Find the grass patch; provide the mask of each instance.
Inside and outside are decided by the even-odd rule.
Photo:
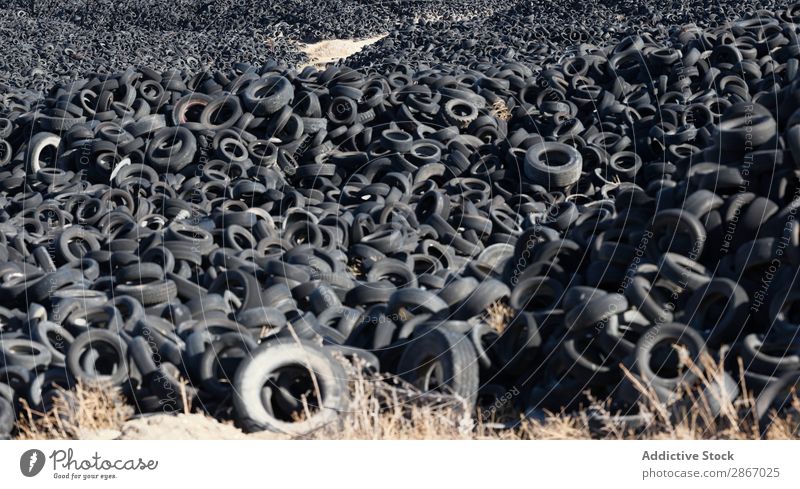
[[[498,119],[502,120],[507,121],[511,119],[512,115],[510,110],[506,104],[502,99],[497,99],[491,106],[490,110],[490,114]]]

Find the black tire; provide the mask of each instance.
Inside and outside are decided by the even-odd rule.
[[[681,371],[676,367],[677,374],[668,377],[660,375],[660,371],[665,367],[668,361],[677,363],[677,353],[671,350],[662,358],[654,356],[655,349],[665,343],[670,343],[669,348],[673,344],[677,343],[684,346],[688,349],[692,361],[696,368],[703,369],[699,359],[701,354],[705,351],[705,342],[698,332],[688,326],[677,323],[672,323],[652,327],[652,333],[646,332],[637,342],[635,354],[636,366],[638,372],[646,386],[663,389],[674,393],[680,386],[685,387],[692,385],[697,379],[697,373],[688,368]],[[661,361],[657,371],[650,365],[654,361]]]
[[[126,295],[136,299],[145,306],[150,306],[169,302],[178,296],[177,286],[172,280],[157,281],[143,284],[122,284],[115,287],[116,294]]]
[[[655,324],[661,324],[673,322],[674,316],[672,311],[673,307],[667,295],[660,293],[648,279],[642,276],[635,276],[624,292],[629,304],[644,315],[649,321]]]
[[[748,317],[746,309],[749,303],[746,291],[738,284],[732,280],[725,278],[715,278],[693,292],[685,308],[686,319],[689,325],[706,336],[710,346],[719,346],[722,342],[735,339],[741,332]]]
[[[239,312],[236,317],[237,321],[245,327],[249,329],[266,327],[270,329],[281,330],[286,324],[286,317],[284,313],[273,307],[257,307]]]
[[[213,339],[199,359],[197,371],[203,390],[218,398],[224,398],[230,393],[235,370],[245,358],[249,358],[251,354],[258,347],[252,337],[235,333],[227,333]],[[235,358],[228,353],[232,350],[236,350]],[[227,382],[222,382],[218,376],[220,373]]]
[[[150,377],[159,369],[153,357],[153,352],[148,343],[143,337],[137,337],[128,342],[128,352],[132,361],[145,380]]]
[[[776,381],[766,386],[756,400],[755,413],[758,420],[762,435],[765,435],[768,431],[773,419],[771,415],[773,411],[780,413],[781,410],[792,405],[790,393],[796,390],[800,381],[800,372],[796,371],[784,374]]]
[[[651,226],[655,238],[650,241],[650,252],[654,260],[668,252],[672,252],[697,259],[702,255],[707,239],[706,231],[700,220],[692,214],[682,209],[666,209],[657,213]]]
[[[504,298],[508,298],[511,292],[507,285],[495,279],[487,279],[479,283],[461,303],[452,308],[454,318],[458,320],[466,320],[484,313],[490,305]]]
[[[70,373],[76,380],[91,383],[107,383],[118,387],[128,381],[129,372],[127,354],[127,346],[125,340],[118,335],[106,330],[92,328],[77,336],[70,346],[66,356],[66,366]],[[101,354],[97,361],[104,362],[104,368],[94,372],[87,372],[82,364],[85,355],[94,350]]]
[[[17,417],[17,414],[12,403],[7,400],[7,399],[0,397],[0,440],[6,440],[10,438],[11,433],[14,429]]]
[[[478,117],[479,113],[478,109],[475,105],[468,101],[454,98],[447,101],[442,108],[444,116],[447,122],[458,126],[465,127],[474,121]]]
[[[46,367],[51,363],[52,357],[52,353],[45,345],[38,342],[26,339],[19,338],[17,339],[3,339],[0,343],[0,365],[5,366],[15,366],[24,368],[28,370],[41,369]]]
[[[291,84],[286,78],[276,75],[270,75],[265,77],[251,82],[247,86],[241,95],[243,103],[248,110],[256,116],[263,116],[275,113],[282,108],[287,106],[294,97],[294,89]]]
[[[435,314],[440,313],[449,309],[447,304],[438,296],[426,290],[410,288],[406,288],[397,290],[391,295],[387,304],[387,313],[391,316],[396,316],[400,312],[401,308],[413,315],[424,314]]]
[[[51,352],[52,358],[52,365],[61,367],[65,366],[66,353],[70,345],[74,340],[74,336],[62,326],[48,321],[41,321],[31,327],[31,334],[33,339],[42,344]]]
[[[594,297],[587,302],[579,304],[566,312],[564,319],[567,330],[575,332],[583,330],[624,312],[628,309],[628,304],[627,299],[623,295],[615,293],[609,293],[604,295]]]
[[[150,165],[160,173],[178,173],[193,161],[197,150],[197,140],[192,132],[182,126],[166,127],[155,132],[147,145],[146,156]]]
[[[464,335],[441,329],[432,329],[410,341],[400,359],[398,366],[399,376],[424,392],[440,390],[444,393],[454,394],[465,401],[470,410],[475,406],[479,387],[479,365],[475,350],[469,338]]]
[[[753,333],[746,336],[742,342],[740,352],[744,367],[746,370],[758,373],[763,375],[776,376],[792,371],[800,371],[800,357],[797,353],[797,348],[787,344],[779,343],[764,342],[759,334]]]
[[[671,285],[675,286],[677,290],[687,289],[693,291],[707,284],[711,279],[705,267],[685,256],[675,253],[667,253],[663,255],[660,264],[660,272],[663,277],[671,282]]]

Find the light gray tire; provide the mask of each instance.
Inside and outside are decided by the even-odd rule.
[[[263,343],[250,357],[244,360],[237,370],[234,380],[234,406],[241,425],[247,431],[262,431],[266,430],[294,435],[304,435],[337,421],[340,412],[344,411],[348,406],[347,375],[343,367],[328,353],[313,343],[303,340],[297,341],[287,338],[282,338]],[[267,406],[276,390],[265,386],[270,380],[274,380],[284,371],[295,369],[303,369],[307,374],[310,369],[314,374],[321,393],[322,400],[317,407],[309,406],[312,411],[310,418],[297,422],[277,417],[273,406]]]
[[[525,156],[524,171],[526,176],[535,183],[542,185],[549,189],[564,188],[577,182],[581,176],[582,166],[582,158],[579,152],[573,147],[562,143],[552,142],[543,142],[528,149]]]
[[[57,151],[61,143],[61,138],[53,133],[45,132],[41,132],[31,136],[28,146],[27,160],[30,165],[30,169],[32,173],[36,173],[42,169],[40,158],[43,151],[46,147],[51,146],[55,147]]]

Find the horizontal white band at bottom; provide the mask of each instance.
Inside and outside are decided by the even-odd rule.
[[[800,487],[800,469],[797,460],[800,442],[726,441],[692,442],[663,441],[381,441],[80,441],[72,442],[12,441],[0,443],[0,473],[7,487],[62,487],[100,484],[104,487],[187,487],[238,489],[257,485],[268,487],[331,487],[405,489],[411,487],[502,487],[513,483],[515,487],[540,487],[557,483],[561,487],[638,487],[671,488]]]

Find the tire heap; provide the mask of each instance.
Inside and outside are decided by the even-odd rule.
[[[293,67],[308,60],[299,43],[336,38],[370,37],[384,32],[388,26],[414,24],[418,18],[458,18],[473,17],[491,11],[491,3],[485,0],[465,0],[442,2],[397,1],[391,2],[367,2],[344,0],[266,2],[253,0],[219,1],[180,0],[168,2],[147,0],[124,2],[112,0],[74,0],[60,1],[38,0],[0,0],[0,37],[8,53],[0,63],[0,82],[15,88],[43,91],[57,82],[73,81],[93,72],[112,73],[125,70],[130,66],[142,66],[161,71],[169,69],[188,70],[194,73],[207,69],[228,69],[241,62],[260,65],[270,60],[279,60]]]
[[[628,425],[641,428],[646,418],[637,413],[640,383],[677,413],[700,403],[718,412],[721,398],[737,398],[742,377],[758,397],[757,416],[766,427],[771,410],[786,408],[786,392],[800,380],[798,289],[800,180],[799,4],[773,12],[759,12],[718,28],[680,27],[663,40],[643,32],[604,47],[582,43],[560,62],[542,65],[497,60],[463,68],[384,64],[379,71],[334,67],[296,71],[272,62],[214,71],[132,69],[53,86],[44,97],[28,91],[5,91],[0,108],[0,228],[0,433],[10,436],[21,400],[41,412],[77,382],[114,384],[141,413],[179,410],[184,391],[192,405],[217,417],[234,419],[244,429],[305,433],[333,421],[349,406],[347,359],[368,370],[401,377],[418,388],[453,393],[471,406],[492,406],[516,392],[511,403],[533,417],[544,409],[572,412],[586,409],[594,399],[607,399]],[[705,354],[725,366],[725,375],[702,383]],[[512,311],[500,324],[490,311]],[[298,422],[307,402],[313,414]]]
[[[647,33],[658,41],[664,41],[672,32],[689,23],[704,28],[712,28],[759,9],[775,10],[774,2],[767,0],[745,4],[737,0],[716,1],[711,4],[701,0],[666,3],[635,0],[614,0],[601,2],[577,0],[554,3],[540,0],[522,0],[508,4],[506,8],[497,8],[489,15],[477,15],[459,16],[459,9],[447,16],[418,16],[418,22],[402,22],[395,26],[382,41],[367,47],[346,61],[349,67],[363,67],[384,64],[387,58],[413,64],[438,65],[445,64],[460,67],[507,61],[529,63],[543,66],[559,62],[567,51],[576,45],[584,42],[600,45],[616,44],[627,36]]]
[[[161,71],[169,69],[188,70],[195,72],[212,67],[227,69],[239,62],[263,64],[269,60],[279,60],[290,65],[308,60],[305,54],[300,52],[297,42],[284,37],[281,26],[249,27],[234,31],[194,30],[162,30],[163,21],[145,28],[126,23],[124,19],[118,17],[108,30],[102,30],[91,24],[43,16],[33,17],[25,10],[0,9],[0,37],[7,52],[0,61],[0,84],[11,88],[44,91],[55,83],[78,80],[92,73],[108,74],[124,70],[131,66],[140,66]]]
[[[432,2],[425,0],[394,0],[377,2],[360,0],[295,0],[268,4],[255,0],[179,0],[167,3],[154,0],[139,0],[132,2],[117,2],[110,0],[96,0],[88,4],[82,0],[55,1],[51,0],[37,0],[32,12],[35,16],[108,30],[118,29],[120,22],[136,28],[164,30],[164,25],[177,30],[202,32],[215,31],[221,34],[253,27],[276,26],[283,28],[286,35],[305,42],[316,42],[324,39],[368,37],[385,31],[388,26],[414,22],[420,18],[469,18],[489,13],[497,9],[487,0],[454,0],[446,2]],[[0,8],[17,11],[31,12],[31,0],[0,0]]]

